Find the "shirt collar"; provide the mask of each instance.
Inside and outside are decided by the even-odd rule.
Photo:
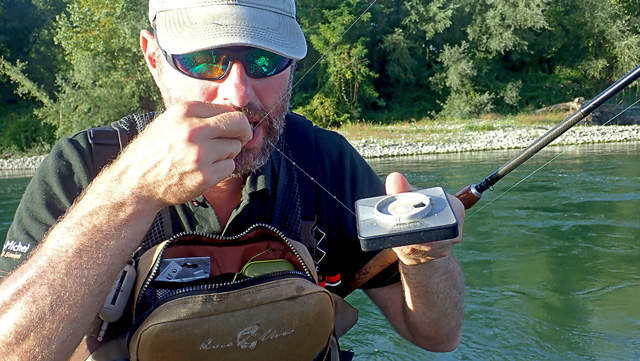
[[[273,185],[276,180],[275,178],[277,173],[275,167],[275,163],[273,159],[276,155],[272,154],[266,164],[257,170],[249,174],[243,188],[243,197],[256,192],[265,191],[269,194],[271,194],[273,189]]]

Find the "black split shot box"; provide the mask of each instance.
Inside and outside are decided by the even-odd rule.
[[[434,187],[413,192],[409,192],[392,195],[361,199],[355,202],[356,210],[358,235],[363,251],[371,251],[400,246],[430,242],[454,238],[458,236],[458,223],[443,187]]]

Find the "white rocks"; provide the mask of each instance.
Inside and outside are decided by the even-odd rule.
[[[359,140],[349,139],[352,145],[366,158],[371,158],[393,156],[459,152],[488,150],[525,148],[548,130],[541,127],[529,127],[463,133],[457,137],[453,136],[446,142],[439,141],[441,137],[435,136],[423,142],[407,142],[384,140],[378,140],[371,138]],[[578,126],[571,129],[554,141],[551,145],[583,144],[588,143],[617,142],[640,141],[640,125],[612,125],[608,126]]]
[[[33,169],[37,168],[40,163],[41,163],[45,156],[43,154],[38,156],[34,156],[22,158],[12,159],[0,159],[0,170],[18,170]]]

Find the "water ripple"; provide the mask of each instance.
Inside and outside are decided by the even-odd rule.
[[[607,286],[601,286],[583,290],[582,291],[574,292],[574,295],[580,296],[584,296],[586,295],[594,297],[600,297],[612,293],[616,291],[630,287],[640,287],[640,282],[637,283],[633,282],[626,282],[617,285]]]

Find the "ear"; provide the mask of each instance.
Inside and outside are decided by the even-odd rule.
[[[149,31],[145,29],[140,31],[140,46],[143,53],[146,64],[150,71],[154,77],[157,75],[158,66],[157,62],[161,55],[155,36]]]

